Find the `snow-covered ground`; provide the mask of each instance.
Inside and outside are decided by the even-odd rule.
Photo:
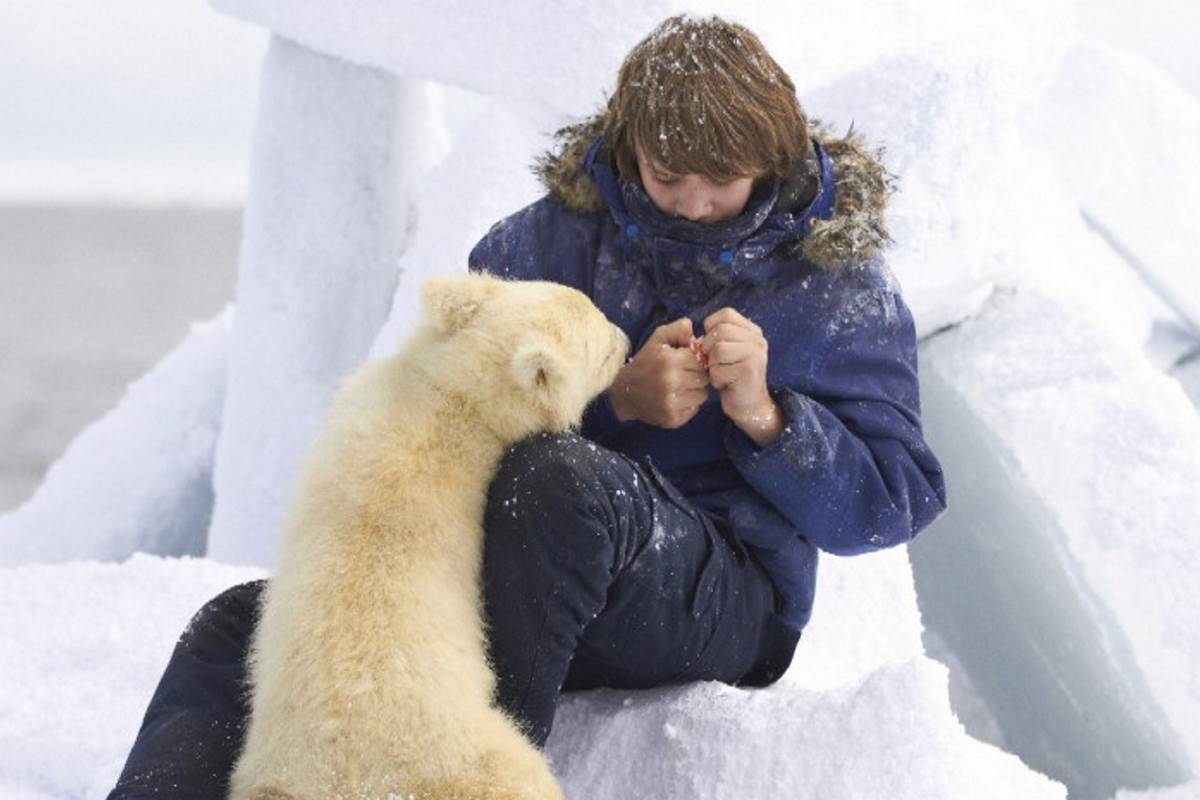
[[[33,565],[3,568],[0,580],[0,686],[4,687],[0,719],[0,796],[10,800],[32,800],[36,798],[103,798],[114,785],[150,695],[179,635],[194,611],[227,586],[263,576],[261,569],[224,565],[209,559],[161,558],[137,554],[124,562],[79,562],[61,565]]]
[[[1196,797],[1200,758],[1200,597],[1189,574],[1200,546],[1200,421],[1186,391],[1200,381],[1187,355],[1200,299],[1193,218],[1200,209],[1200,177],[1187,146],[1200,128],[1200,102],[1149,63],[1080,34],[1075,4],[1021,2],[1004,6],[860,1],[824,7],[821,26],[795,26],[792,9],[769,3],[711,4],[754,27],[797,81],[808,112],[839,129],[851,124],[884,144],[902,189],[895,199],[893,264],[926,339],[921,351],[926,429],[947,467],[952,509],[911,547],[859,559],[824,559],[815,613],[787,676],[765,691],[709,683],[644,692],[593,691],[565,697],[547,750],[571,797],[1052,798],[1159,798]],[[673,9],[667,3],[569,2],[529,16],[463,1],[448,10],[470,20],[442,38],[422,34],[440,21],[375,3],[356,16],[274,0],[217,0],[218,7],[287,34],[272,44],[258,124],[237,308],[199,327],[66,451],[32,500],[0,520],[0,795],[17,798],[101,797],[111,787],[174,639],[200,604],[226,586],[265,574],[279,493],[219,476],[258,473],[284,482],[337,377],[360,358],[392,351],[412,320],[414,286],[428,273],[461,270],[467,249],[492,221],[536,196],[526,165],[557,123],[592,111],[626,46]],[[259,524],[223,538],[221,559],[180,557],[204,552],[217,474],[216,507],[255,508]],[[369,314],[343,329],[335,316],[366,301],[327,276],[346,263],[385,296]],[[280,395],[292,395],[294,413],[275,412]]]

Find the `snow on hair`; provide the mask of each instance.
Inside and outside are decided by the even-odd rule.
[[[785,175],[810,154],[807,120],[796,96],[794,84],[753,33],[742,26],[716,17],[700,18],[685,14],[668,18],[630,51],[620,69],[616,88],[609,101],[605,134],[623,176],[636,177],[636,148],[671,172],[700,174],[717,181],[752,175]]]

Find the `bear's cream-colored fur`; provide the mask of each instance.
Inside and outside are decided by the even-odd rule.
[[[562,793],[541,753],[523,736],[514,720],[495,707],[480,588],[484,510],[489,482],[507,447],[534,432],[576,428],[587,403],[611,383],[628,352],[629,341],[581,292],[553,283],[507,281],[484,275],[429,279],[421,290],[426,318],[399,355],[365,364],[342,384],[333,400],[331,414],[305,461],[286,523],[278,567],[264,594],[250,659],[252,713],[245,743],[232,778],[231,797],[240,800],[271,798],[449,800],[562,798]]]

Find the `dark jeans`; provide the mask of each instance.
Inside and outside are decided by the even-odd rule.
[[[640,464],[574,435],[539,434],[511,447],[491,484],[485,520],[484,591],[491,657],[497,673],[496,703],[521,720],[531,741],[541,748],[550,733],[559,692],[600,687],[644,688],[709,679],[742,686],[765,686],[777,680],[789,664],[800,634],[776,615],[777,597],[769,577],[719,520],[693,506],[649,462]],[[184,630],[153,697],[122,774],[109,799],[146,797],[223,798],[248,718],[244,661],[256,619],[262,580],[234,586],[204,605]]]

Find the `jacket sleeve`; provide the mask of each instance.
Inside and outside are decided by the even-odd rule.
[[[859,554],[907,542],[946,508],[946,491],[940,463],[924,441],[920,419],[915,328],[910,311],[895,290],[874,288],[852,318],[838,325],[814,371],[802,378],[767,385],[784,416],[784,427],[775,441],[762,449],[730,422],[723,437],[732,462],[749,484],[817,548],[839,555]]]
[[[500,277],[522,280],[544,280],[557,282],[582,290],[587,281],[589,255],[594,246],[590,228],[579,214],[568,211],[550,194],[495,223],[474,247],[468,257],[468,269],[472,272],[484,271]]]
[[[497,221],[472,249],[468,257],[468,271],[473,272],[485,272],[504,278],[534,280],[540,277],[542,263],[536,243],[539,234],[534,228],[545,214],[539,212],[536,203]]]

